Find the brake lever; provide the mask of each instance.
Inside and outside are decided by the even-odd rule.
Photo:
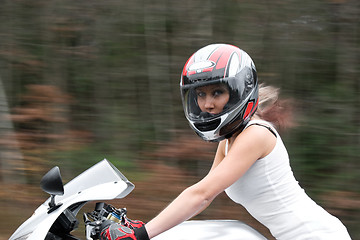
[[[102,225],[102,221],[94,219],[91,213],[84,213],[83,216],[84,222],[85,224],[86,240],[94,240],[98,238],[93,239],[92,236],[96,236],[99,234],[101,223]]]
[[[90,236],[92,236],[93,230],[95,227],[90,225],[86,225],[86,229],[85,227],[86,231],[85,230],[86,234],[86,240],[95,240]]]

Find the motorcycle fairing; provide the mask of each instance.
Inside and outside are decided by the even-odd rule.
[[[70,206],[76,203],[98,200],[109,200],[117,198],[122,198],[126,196],[134,189],[134,185],[116,168],[108,161],[104,159],[79,175],[64,186],[64,195],[55,197],[55,203],[63,203],[59,208],[52,212],[48,213],[50,198],[37,208],[32,216],[20,226],[10,238],[12,240],[23,239],[19,237],[27,236],[26,240],[37,240],[44,239],[51,226],[62,212]]]
[[[225,240],[237,240],[241,239],[252,240],[265,240],[267,239],[257,231],[251,227],[240,221],[236,220],[190,220],[182,223],[169,230],[162,233],[151,239],[154,240],[185,240],[189,239],[198,240]]]

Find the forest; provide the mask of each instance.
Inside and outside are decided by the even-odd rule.
[[[180,74],[186,61],[196,50],[210,43],[228,43],[238,46],[250,54],[255,63],[260,82],[280,88],[282,98],[293,100],[295,123],[292,128],[282,131],[282,137],[288,150],[294,174],[300,184],[313,199],[345,224],[353,239],[360,239],[360,106],[360,2],[356,0],[262,0],[258,1],[242,0],[198,0],[194,1],[138,0],[73,1],[69,0],[4,0],[0,10],[0,209],[3,214],[0,229],[0,240],[5,239],[48,197],[39,187],[40,178],[53,166],[59,166],[65,183],[103,158],[113,162],[136,187],[128,198],[113,202],[120,207],[126,206],[130,217],[149,221],[185,188],[205,176],[211,165],[217,144],[203,141],[194,134],[184,116],[179,89]],[[255,220],[243,209],[221,194],[208,209],[195,218],[202,219],[238,219],[251,225],[272,240],[268,230]]]

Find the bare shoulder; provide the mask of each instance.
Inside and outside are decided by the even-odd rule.
[[[258,154],[258,158],[262,158],[269,154],[272,151],[276,144],[276,136],[267,128],[263,126],[257,125],[251,125],[238,135],[234,141],[233,145],[234,145],[235,149],[240,148],[245,148],[249,151],[256,151]]]

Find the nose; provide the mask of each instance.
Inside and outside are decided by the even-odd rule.
[[[213,97],[209,96],[207,98],[206,96],[205,103],[204,107],[208,110],[210,110],[214,108],[214,101]]]

